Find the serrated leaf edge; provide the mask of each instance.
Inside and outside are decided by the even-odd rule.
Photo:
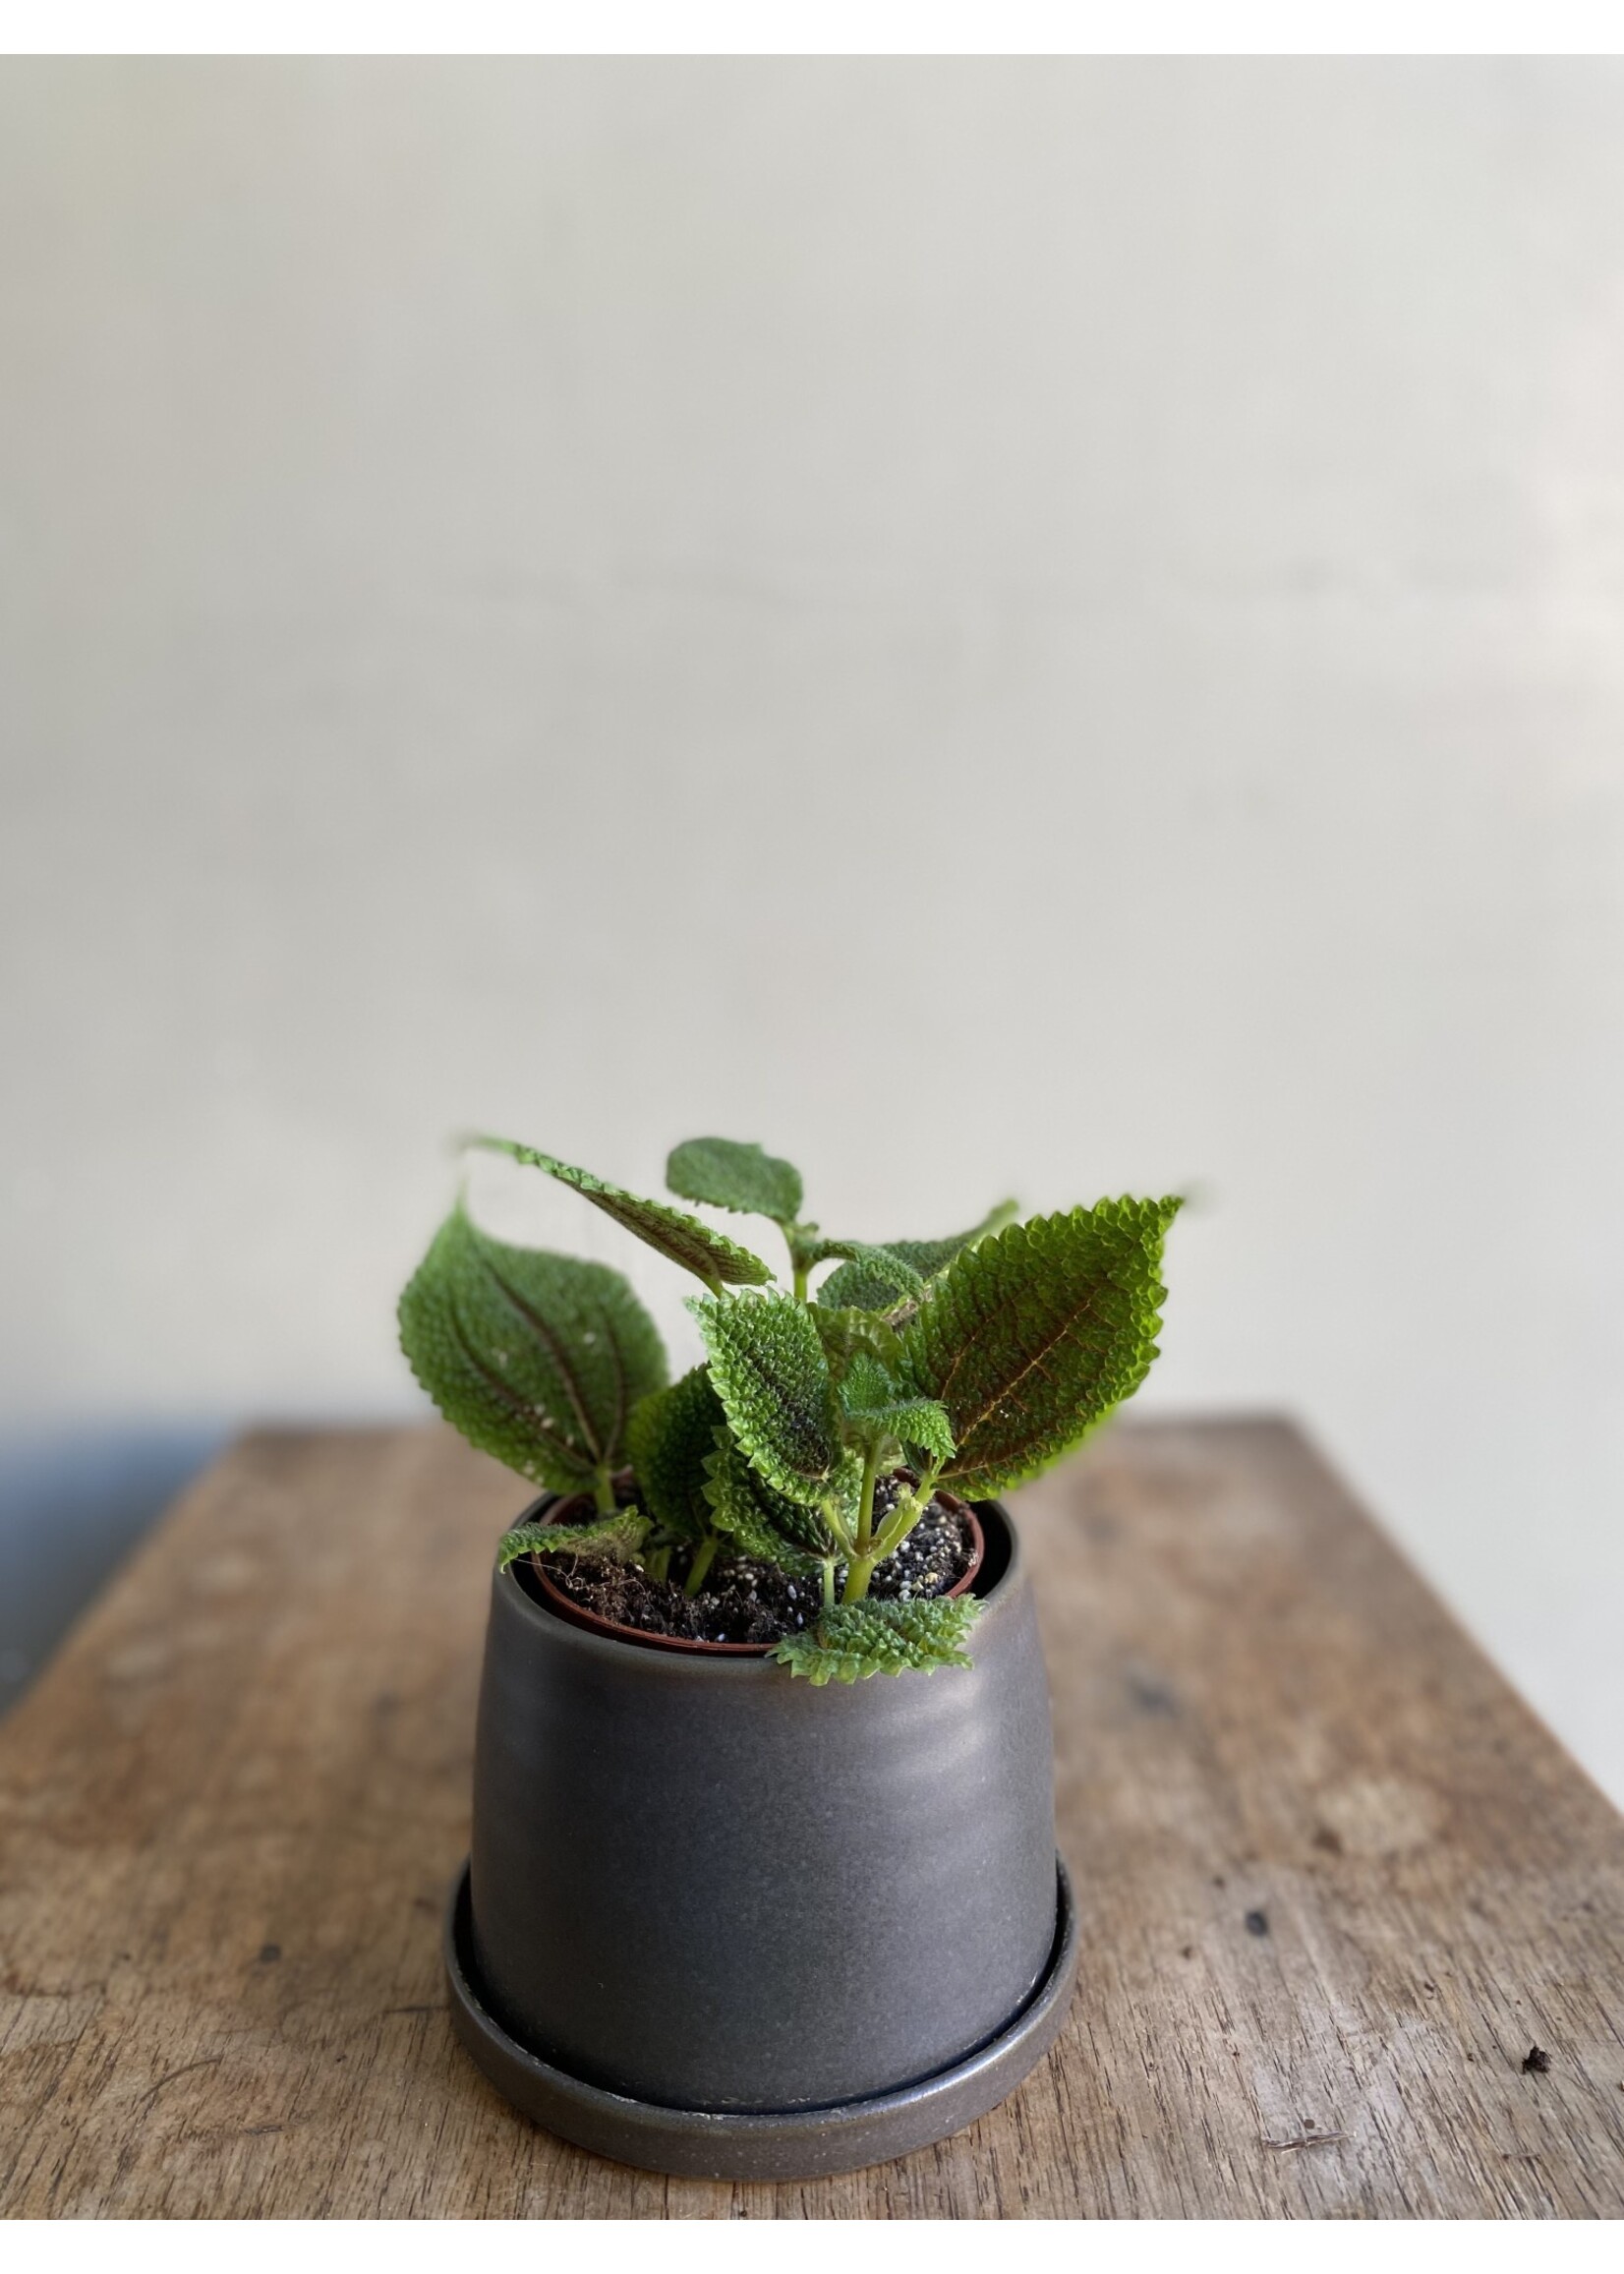
[[[576,1192],[635,1237],[709,1285],[765,1286],[772,1284],[775,1273],[763,1259],[700,1219],[667,1202],[642,1195],[532,1146],[485,1134],[472,1134],[461,1140],[465,1147],[491,1151],[538,1169]],[[619,1212],[614,1203],[622,1202],[681,1231],[717,1263],[716,1271],[707,1272]]]
[[[618,1562],[634,1561],[650,1528],[649,1520],[635,1507],[627,1507],[590,1523],[575,1525],[532,1523],[517,1527],[504,1534],[498,1545],[498,1569],[503,1569],[524,1554],[569,1553]]]

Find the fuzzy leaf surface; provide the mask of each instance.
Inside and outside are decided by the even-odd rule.
[[[838,1392],[841,1408],[847,1415],[890,1406],[897,1401],[899,1393],[895,1376],[872,1352],[861,1350],[855,1354]]]
[[[713,1526],[731,1535],[736,1550],[801,1577],[816,1574],[820,1557],[834,1552],[834,1544],[813,1512],[776,1493],[755,1471],[725,1425],[717,1430],[707,1465],[706,1492]]]
[[[948,1462],[954,1451],[954,1440],[946,1409],[937,1401],[924,1399],[899,1400],[885,1406],[852,1410],[847,1417],[850,1432],[857,1442],[871,1446],[883,1445],[887,1440],[896,1440],[908,1449],[922,1451],[937,1465]]]
[[[899,1339],[891,1325],[875,1312],[850,1307],[838,1309],[825,1308],[820,1301],[807,1309],[823,1346],[837,1383],[841,1382],[858,1354],[873,1356],[891,1371],[899,1364]]]
[[[738,1212],[760,1214],[786,1226],[799,1216],[803,1196],[802,1176],[789,1162],[768,1155],[760,1145],[713,1137],[688,1140],[673,1149],[667,1163],[667,1188],[682,1197]]]
[[[1138,1386],[1154,1358],[1164,1291],[1159,1275],[1164,1237],[1180,1201],[1122,1198],[1015,1225],[959,1255],[901,1336],[903,1375],[914,1393],[940,1400],[947,1412],[957,1447],[940,1480],[967,1497],[987,1497],[1039,1473],[1070,1450]]]
[[[666,1382],[667,1361],[656,1325],[620,1273],[604,1264],[499,1243],[476,1227],[459,1203],[440,1228],[399,1302],[400,1342],[416,1375],[442,1414],[468,1440],[531,1481],[558,1490],[578,1489],[601,1468],[620,1466],[631,1407]]]
[[[976,1599],[964,1597],[907,1602],[867,1599],[860,1603],[823,1608],[810,1628],[781,1641],[771,1655],[795,1674],[821,1687],[831,1681],[849,1684],[877,1673],[898,1674],[910,1670],[933,1671],[940,1666],[968,1667],[973,1662],[960,1648],[981,1609]]]
[[[757,1471],[780,1492],[803,1505],[814,1506],[836,1484],[843,1463],[833,1381],[821,1340],[804,1305],[780,1292],[761,1296],[691,1298],[687,1306],[698,1321],[712,1379],[734,1436]]]
[[[895,1259],[926,1283],[935,1277],[964,1249],[1005,1226],[1017,1211],[1015,1201],[1001,1202],[977,1226],[960,1234],[934,1241],[895,1241],[883,1243],[873,1254]],[[817,1303],[837,1309],[851,1307],[879,1312],[893,1307],[899,1298],[888,1292],[887,1275],[858,1257],[832,1274],[818,1292]]]
[[[538,1168],[575,1190],[628,1231],[711,1285],[766,1285],[774,1278],[771,1268],[760,1258],[692,1216],[662,1201],[644,1198],[527,1145],[493,1137],[472,1137],[467,1142]]]
[[[635,1508],[624,1508],[610,1516],[579,1525],[527,1524],[506,1533],[498,1545],[498,1567],[502,1569],[524,1554],[572,1554],[584,1560],[626,1564],[636,1560],[650,1527],[648,1520]]]
[[[677,1538],[697,1544],[711,1527],[705,1468],[725,1414],[704,1367],[696,1367],[673,1384],[643,1400],[633,1410],[628,1430],[628,1452],[642,1503],[657,1523]]]
[[[734,1440],[734,1448],[746,1470],[757,1503],[776,1530],[794,1547],[816,1560],[830,1553],[835,1543],[822,1511],[830,1501],[850,1521],[854,1518],[860,1489],[861,1464],[853,1455],[843,1452],[834,1477],[814,1504],[801,1502],[776,1489],[740,1452]]]
[[[892,1437],[907,1446],[921,1448],[938,1463],[948,1460],[955,1448],[947,1412],[937,1401],[907,1396],[877,1358],[867,1352],[857,1353],[839,1387],[839,1401],[847,1425],[847,1433],[866,1445],[875,1446]]]
[[[842,1269],[832,1274],[825,1288],[819,1289],[817,1301],[834,1309],[850,1308],[883,1311],[904,1302],[916,1302],[925,1291],[923,1275],[896,1249],[854,1242],[819,1241],[808,1257],[811,1264],[843,1257]],[[843,1283],[832,1300],[828,1298],[827,1289]]]

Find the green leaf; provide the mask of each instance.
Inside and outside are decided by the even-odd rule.
[[[673,1193],[692,1200],[739,1212],[760,1214],[785,1226],[799,1217],[803,1195],[801,1175],[789,1162],[768,1155],[760,1145],[716,1137],[706,1137],[686,1141],[671,1152],[667,1163],[667,1184]]]
[[[923,1450],[937,1463],[946,1462],[955,1448],[947,1412],[937,1401],[906,1396],[872,1353],[858,1352],[838,1390],[848,1433],[869,1448],[881,1445],[889,1438]]]
[[[944,1407],[938,1401],[921,1399],[901,1402],[879,1417],[885,1421],[890,1432],[909,1447],[923,1450],[934,1462],[945,1463],[951,1459],[955,1446],[950,1420]]]
[[[835,1486],[843,1463],[833,1383],[823,1347],[806,1306],[780,1292],[761,1296],[691,1298],[687,1307],[698,1320],[714,1383],[736,1440],[765,1479],[787,1497],[812,1507]]]
[[[862,1262],[848,1262],[831,1274],[814,1295],[815,1305],[837,1311],[859,1310],[880,1314],[891,1310],[907,1299],[897,1295],[895,1273],[874,1269]]]
[[[1123,1199],[1013,1226],[960,1255],[901,1335],[904,1379],[915,1393],[941,1400],[957,1445],[940,1481],[968,1497],[988,1497],[1040,1472],[1069,1451],[1138,1386],[1154,1358],[1164,1291],[1158,1275],[1164,1237],[1180,1201]]]
[[[866,1446],[877,1447],[894,1438],[906,1447],[921,1449],[938,1465],[947,1462],[955,1450],[949,1416],[939,1402],[927,1399],[895,1397],[875,1404],[849,1401],[843,1384],[841,1402],[850,1436]]]
[[[823,1344],[835,1380],[839,1383],[859,1352],[871,1355],[891,1371],[899,1364],[900,1345],[896,1331],[880,1314],[857,1308],[828,1309],[814,1303],[807,1312]]]
[[[567,1491],[591,1483],[597,1471],[620,1466],[631,1406],[666,1382],[667,1364],[658,1329],[621,1274],[603,1264],[499,1243],[475,1226],[459,1203],[441,1227],[399,1302],[401,1344],[418,1379],[443,1415],[472,1443],[537,1484]]]
[[[585,1559],[624,1564],[636,1561],[651,1524],[634,1506],[596,1521],[573,1525],[529,1523],[503,1535],[498,1548],[498,1568],[503,1569],[524,1554],[570,1554]]]
[[[848,1415],[890,1406],[897,1401],[899,1393],[895,1377],[873,1353],[860,1350],[853,1358],[839,1392],[841,1408]]]
[[[725,1425],[716,1430],[713,1449],[706,1463],[706,1493],[713,1525],[731,1536],[737,1552],[771,1563],[796,1576],[816,1574],[820,1559],[834,1553],[834,1544],[813,1512],[775,1492],[755,1471]]]
[[[923,1276],[896,1250],[857,1242],[819,1241],[808,1258],[812,1265],[835,1258],[845,1258],[844,1269],[832,1274],[828,1286],[844,1283],[830,1307],[884,1311],[905,1302],[916,1302],[924,1292]],[[826,1292],[820,1288],[817,1300],[823,1305]]]
[[[706,1463],[714,1448],[716,1429],[724,1423],[723,1409],[704,1367],[696,1367],[672,1385],[652,1395],[633,1409],[628,1433],[628,1450],[641,1500],[659,1525],[679,1539],[697,1544],[710,1530],[709,1503],[706,1494]]]
[[[938,1241],[893,1241],[864,1252],[866,1255],[885,1256],[887,1265],[876,1269],[860,1257],[832,1274],[817,1293],[817,1303],[833,1308],[854,1307],[877,1312],[893,1308],[899,1299],[888,1291],[895,1264],[899,1264],[921,1281],[930,1281],[964,1249],[1004,1227],[1016,1212],[1016,1202],[1010,1200],[1000,1203],[972,1230]],[[830,1253],[842,1252],[832,1246]]]
[[[476,1136],[466,1140],[470,1145],[500,1153],[524,1164],[534,1166],[575,1190],[627,1230],[715,1288],[724,1285],[766,1285],[774,1278],[771,1268],[760,1258],[697,1219],[663,1202],[643,1198],[534,1148],[495,1137]]]
[[[771,1655],[795,1674],[821,1687],[831,1681],[848,1684],[877,1673],[898,1674],[907,1670],[933,1671],[943,1665],[969,1667],[973,1661],[958,1648],[979,1615],[980,1603],[971,1597],[904,1602],[873,1599],[823,1608],[811,1628],[782,1640]]]

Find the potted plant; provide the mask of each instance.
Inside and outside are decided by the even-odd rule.
[[[1155,1355],[1163,1238],[1179,1202],[1123,1198],[1020,1223],[1008,1203],[959,1236],[877,1245],[827,1239],[803,1215],[799,1173],[755,1145],[709,1137],[677,1146],[667,1179],[678,1199],[772,1220],[786,1244],[786,1287],[758,1255],[684,1207],[638,1196],[525,1144],[470,1139],[562,1181],[704,1285],[689,1303],[705,1357],[673,1382],[656,1326],[624,1278],[609,1266],[494,1241],[457,1203],[400,1300],[401,1342],[421,1383],[461,1433],[542,1489],[497,1552],[477,1736],[472,1855],[447,1916],[446,1957],[457,2028],[479,2064],[513,2101],[561,2135],[629,2163],[711,2177],[807,2177],[856,2167],[941,2138],[997,2104],[1046,2050],[1062,2023],[1075,1969],[1076,1920],[1054,1836],[1048,1695],[1025,1563],[1000,1493],[1060,1459],[1139,1384]]]

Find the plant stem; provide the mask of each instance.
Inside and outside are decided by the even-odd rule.
[[[865,1449],[856,1537],[841,1600],[847,1603],[856,1603],[866,1595],[870,1577],[879,1556],[874,1551],[873,1529],[873,1506],[881,1450],[881,1446],[876,1442]]]
[[[895,1552],[927,1511],[934,1497],[939,1466],[926,1471],[912,1491],[902,1496],[892,1518],[874,1544],[874,1559],[876,1563]]]
[[[822,1599],[825,1609],[835,1605],[835,1559],[831,1557],[823,1560],[822,1569]]]
[[[873,1526],[873,1507],[879,1463],[880,1447],[872,1444],[865,1452],[855,1546],[858,1556],[867,1555],[871,1545]]]
[[[811,1265],[804,1260],[804,1250],[795,1237],[795,1228],[786,1225],[783,1228],[789,1254],[792,1272],[794,1299],[803,1302],[808,1301],[808,1282]]]
[[[840,1545],[845,1552],[848,1560],[854,1551],[854,1544],[833,1496],[826,1497],[822,1505],[822,1512],[825,1522]]]
[[[854,1559],[849,1566],[841,1597],[842,1603],[851,1603],[861,1601],[866,1595],[873,1571],[879,1558],[871,1555]]]
[[[595,1497],[597,1510],[603,1514],[614,1514],[617,1506],[612,1478],[606,1462],[595,1470]]]
[[[718,1536],[713,1533],[708,1535],[693,1551],[690,1567],[683,1589],[685,1597],[691,1598],[697,1595],[711,1564],[719,1545]]]

